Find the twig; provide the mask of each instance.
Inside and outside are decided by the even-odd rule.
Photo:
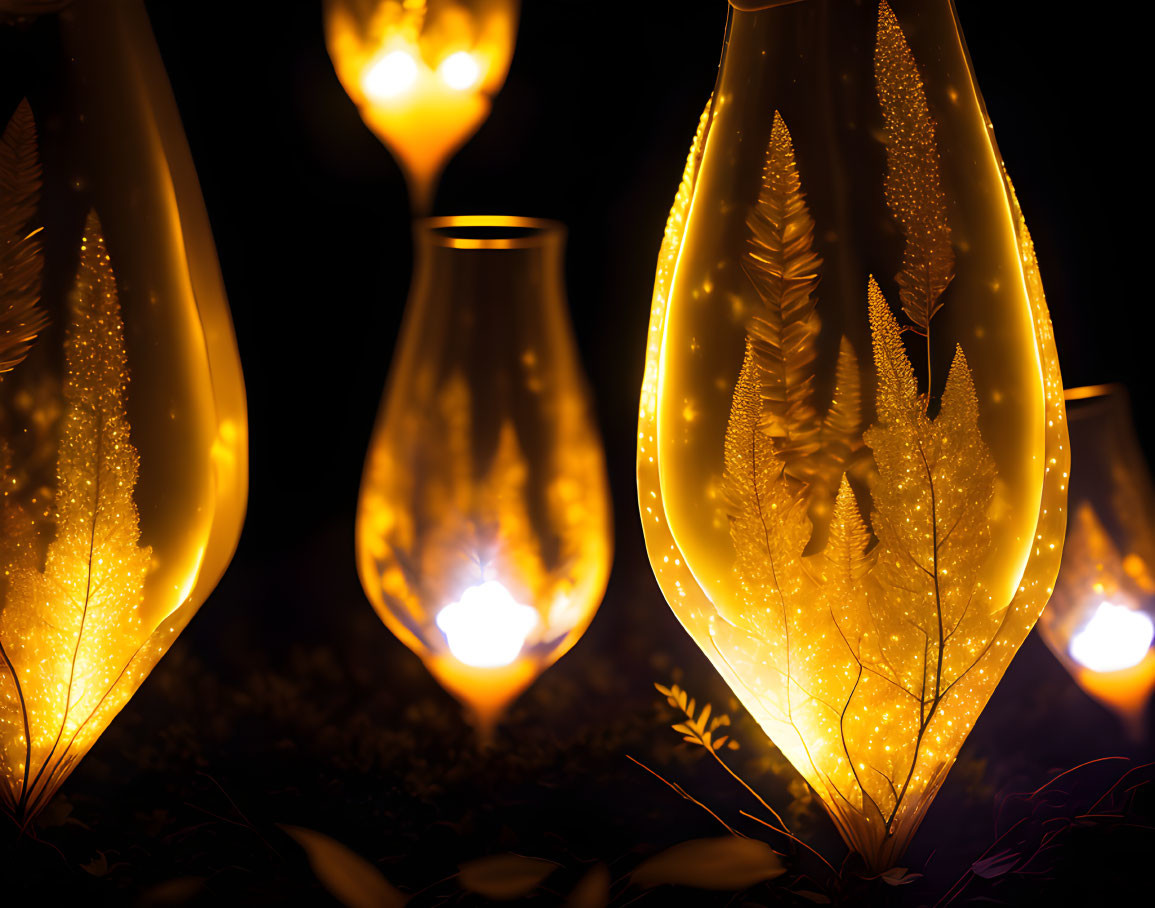
[[[726,828],[729,833],[736,837],[746,837],[735,830],[706,805],[693,797],[677,784],[666,779],[658,773],[630,755],[626,754],[627,758],[660,780],[678,793],[684,798],[699,806]]]

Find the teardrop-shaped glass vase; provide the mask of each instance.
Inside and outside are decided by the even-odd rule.
[[[142,4],[133,0],[90,0],[60,6],[59,14],[0,22],[0,128],[0,463],[4,486],[0,554],[0,805],[23,823],[35,815],[114,718],[214,587],[232,556],[243,519],[247,480],[247,429],[244,389],[233,331],[203,201],[170,88]]]
[[[1083,690],[1116,712],[1134,741],[1144,738],[1146,706],[1155,687],[1155,524],[1155,489],[1134,428],[1127,391],[1117,384],[1073,389],[1067,392],[1073,474],[1070,490],[1069,528],[1055,593],[1039,621],[1040,634]]]
[[[416,222],[417,267],[402,332],[368,454],[360,493],[355,544],[362,586],[385,624],[423,660],[437,680],[470,709],[483,737],[487,737],[506,705],[575,643],[590,622],[604,594],[612,552],[611,508],[602,449],[574,342],[562,282],[563,230],[557,223],[520,218],[470,216]]]
[[[1062,548],[1067,456],[1062,392],[1053,340],[1030,243],[1004,172],[950,0],[897,0],[892,4],[805,1],[733,4],[718,81],[694,143],[658,261],[639,422],[638,479],[641,512],[652,566],[671,607],[763,729],[817,792],[848,844],[877,872],[900,857],[1002,673],[1047,601]]]

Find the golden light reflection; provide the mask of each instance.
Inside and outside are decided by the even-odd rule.
[[[428,212],[437,181],[449,157],[475,132],[489,115],[491,100],[503,85],[512,55],[520,0],[325,0],[326,42],[338,76],[369,128],[391,150],[406,174],[415,211]]]
[[[1003,672],[1049,598],[1062,547],[1068,466],[1064,403],[1054,341],[1030,238],[998,156],[949,2],[900,2],[832,7],[827,18],[807,15],[806,4],[777,4],[748,12],[732,9],[719,81],[700,124],[659,253],[639,414],[637,467],[639,502],[651,565],[673,611],[765,731],[818,794],[844,838],[875,873],[898,861]],[[875,88],[868,104],[850,114],[804,92],[823,78],[797,47],[820,45],[838,62],[830,83],[856,79]],[[934,102],[948,84],[959,100],[943,111]],[[879,119],[882,133],[864,132],[857,124]]]
[[[604,594],[612,552],[610,504],[602,448],[574,344],[561,282],[562,232],[558,224],[521,218],[457,217],[417,222],[418,265],[405,324],[366,461],[357,515],[357,559],[363,588],[386,625],[423,660],[438,681],[469,708],[483,736],[489,735],[505,707],[546,668],[569,649],[586,629]]]

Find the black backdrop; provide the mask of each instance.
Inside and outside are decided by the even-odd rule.
[[[452,873],[456,861],[503,848],[571,860],[609,859],[719,830],[710,819],[623,760],[628,748],[736,813],[735,792],[671,754],[677,739],[653,712],[651,682],[684,668],[687,683],[724,706],[724,689],[666,607],[649,571],[636,512],[633,470],[636,410],[654,266],[663,227],[699,112],[714,83],[726,13],[725,2],[526,0],[510,75],[487,123],[447,167],[434,208],[439,214],[504,213],[557,218],[569,227],[567,290],[608,453],[617,524],[615,564],[604,606],[582,641],[528,695],[499,756],[478,762],[465,737],[443,731],[458,715],[417,661],[373,616],[353,569],[353,521],[361,467],[405,302],[411,266],[409,208],[401,175],[387,152],[364,127],[333,73],[323,42],[319,1],[151,0],[147,5],[181,112],[213,226],[246,375],[251,433],[251,490],[247,522],[233,565],[179,642],[64,789],[86,831],[49,832],[75,866],[97,850],[119,849],[112,885],[136,890],[170,877],[211,876],[218,891],[290,895],[304,878],[269,854],[287,848],[272,822],[298,822],[336,834],[373,859],[410,891]],[[1147,104],[1146,35],[1115,6],[1066,14],[1057,4],[958,0],[958,11],[986,102],[1037,247],[1068,385],[1120,380],[1129,385],[1146,449],[1155,454],[1144,279],[1149,154],[1138,137]],[[1032,788],[1058,770],[1123,746],[1117,727],[1073,685],[1036,637],[1014,662],[930,814],[909,860],[919,867],[955,837],[956,858],[940,857],[932,899],[987,845],[994,792],[1014,783]],[[1141,879],[1145,851],[1130,840],[1124,857],[1102,845],[1088,859]],[[748,721],[741,729],[744,767],[766,774],[765,747]],[[1066,894],[1102,891],[1095,869],[1067,861]],[[260,842],[233,817],[210,825],[207,810],[229,812],[224,787],[255,821]],[[828,825],[814,839],[839,854]],[[756,779],[783,800],[785,782]],[[302,661],[307,647],[328,655]]]

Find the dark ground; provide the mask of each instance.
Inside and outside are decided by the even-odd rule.
[[[844,852],[825,816],[787,790],[791,777],[667,609],[648,569],[634,505],[633,438],[653,268],[662,228],[698,112],[713,83],[725,16],[724,3],[527,1],[510,78],[488,123],[448,168],[435,209],[440,213],[500,212],[556,217],[570,226],[568,290],[607,445],[617,512],[617,560],[602,610],[587,634],[513,709],[493,751],[478,753],[455,705],[374,616],[357,583],[353,560],[353,516],[363,456],[402,310],[410,266],[407,203],[399,172],[342,93],[323,49],[318,4],[173,0],[148,4],[200,173],[245,361],[252,430],[250,516],[232,567],[192,625],[69,781],[31,840],[9,847],[2,905],[62,900],[144,904],[325,902],[300,850],[276,823],[324,831],[361,854],[420,904],[469,903],[453,876],[462,861],[506,850],[559,862],[534,903],[554,904],[599,860],[610,866],[616,905],[636,898],[624,877],[643,857],[676,842],[723,832],[713,819],[625,758],[630,753],[754,835],[760,829],[737,814],[758,805],[718,768],[666,727],[675,719],[650,684],[675,680],[734,717],[739,750],[726,757],[836,865]],[[1120,379],[1130,385],[1146,449],[1155,453],[1145,332],[1124,327],[1147,296],[1134,265],[1148,233],[1131,225],[1148,203],[1146,148],[1133,135],[1145,85],[1143,39],[1115,16],[1063,15],[1055,7],[960,0],[960,16],[998,136],[1036,240],[1068,385]],[[1081,818],[1023,872],[971,878],[960,900],[991,898],[1011,904],[1124,903],[1150,886],[1152,786],[1088,808],[1131,765],[1116,760],[1080,769],[1033,801],[1012,798],[1089,759],[1151,754],[1127,744],[1112,718],[1085,696],[1033,634],[981,718],[904,863],[923,876],[898,889],[846,875],[844,898],[908,905],[934,903],[995,841],[997,804],[1005,803],[998,832],[1030,816],[985,856],[1032,853],[1043,833],[1082,813],[1123,813],[1124,819]],[[822,890],[821,864],[790,857],[791,873],[741,896],[697,894],[689,904],[809,903],[787,890]],[[668,888],[643,897],[641,904],[683,904]],[[1150,777],[1139,769],[1117,791]]]

